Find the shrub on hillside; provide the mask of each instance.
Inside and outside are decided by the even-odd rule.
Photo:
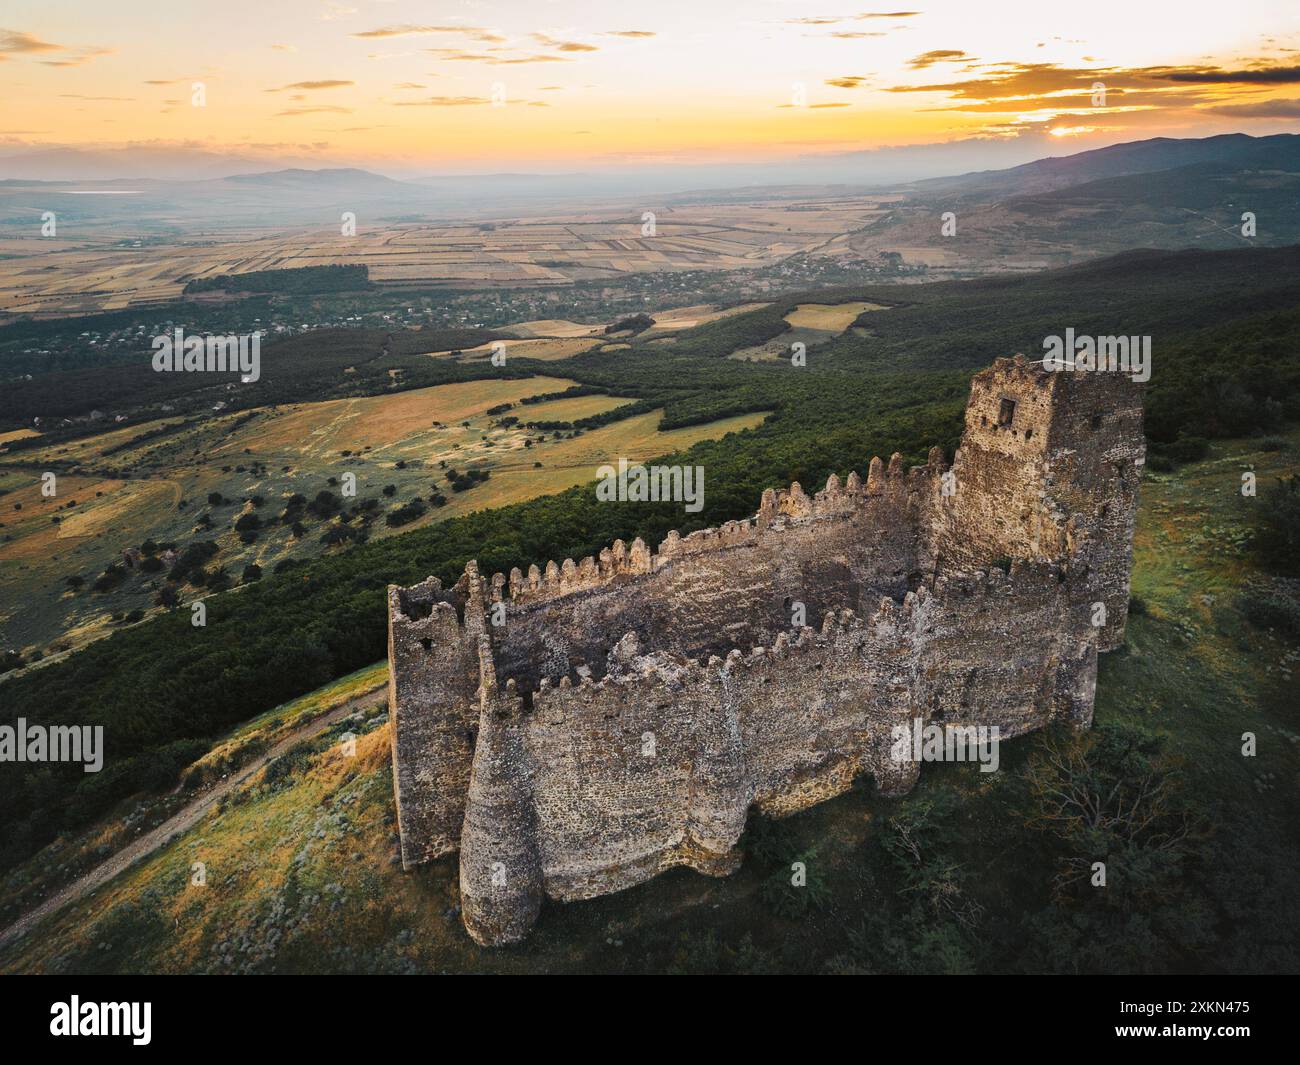
[[[1275,572],[1300,576],[1300,475],[1279,480],[1276,486],[1261,493],[1258,499],[1253,547],[1261,562]]]

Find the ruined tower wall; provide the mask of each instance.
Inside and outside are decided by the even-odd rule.
[[[916,701],[918,713],[929,722],[997,726],[1005,739],[1042,727],[1063,712],[1074,721],[1074,709],[1069,696],[1076,661],[1098,638],[1086,615],[1071,609],[1065,571],[1053,564],[1015,562],[1007,573],[996,567],[970,575],[936,578],[930,586],[931,595],[923,599],[926,617],[916,646]]]
[[[1049,436],[1050,460],[1045,500],[1057,514],[1066,515],[1075,607],[1091,614],[1094,602],[1104,604],[1106,617],[1100,633],[1099,650],[1108,651],[1122,644],[1129,602],[1133,536],[1145,449],[1141,387],[1120,372],[1058,373],[1058,395]]]
[[[389,697],[395,790],[404,869],[458,848],[479,718],[478,696],[479,654],[475,629],[482,630],[482,617],[475,621],[472,608],[464,624],[436,578],[406,589],[389,588]]]
[[[994,561],[1014,559],[1061,560],[1067,551],[1062,518],[1043,505],[1040,493],[1048,476],[1046,450],[1059,376],[1039,371],[1023,361],[999,360],[994,369],[973,376],[961,443],[952,466],[952,495],[935,497],[925,526],[936,573],[965,572],[988,568]],[[1014,405],[1009,424],[1005,424],[1004,402]]]
[[[1145,443],[1142,428],[1142,389],[1125,374],[1114,372],[1051,372],[1019,357],[1000,360],[973,378],[961,445],[952,464],[953,494],[934,496],[923,523],[924,555],[937,573],[968,572],[1004,559],[1057,560],[1067,564],[1072,608],[1091,617],[1093,603],[1104,603],[1107,618],[1101,625],[1100,650],[1110,650],[1121,642],[1127,613],[1132,536]]]

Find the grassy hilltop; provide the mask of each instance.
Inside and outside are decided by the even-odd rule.
[[[1253,468],[1262,487],[1299,469],[1300,433],[1292,432],[1285,449],[1257,440],[1216,443],[1205,460],[1147,476],[1141,489],[1133,590],[1142,605],[1130,618],[1126,645],[1101,661],[1094,731],[1080,739],[1061,732],[1024,737],[1002,748],[1002,772],[982,776],[975,766],[926,765],[916,792],[902,800],[881,800],[868,785],[786,821],[751,821],[742,871],[721,881],[678,870],[622,894],[571,905],[547,903],[533,937],[519,947],[489,952],[473,945],[459,924],[455,856],[405,875],[399,867],[385,713],[368,709],[271,763],[181,837],[0,955],[5,971],[121,972],[728,971],[735,972],[1294,971],[1299,963],[1297,903],[1285,880],[1300,854],[1295,779],[1300,763],[1293,674],[1300,657],[1297,635],[1248,623],[1240,597],[1279,582],[1256,567],[1249,550],[1255,505],[1239,493],[1241,471]],[[128,805],[94,829],[51,846],[5,878],[0,899],[9,918],[108,845],[157,820],[180,800],[171,796]],[[383,682],[382,663],[275,710],[236,730],[189,771],[212,780],[295,725]],[[1147,793],[1140,821],[1090,828],[1051,816],[1053,792],[1067,786],[1108,792],[1116,780]],[[1098,890],[1076,876],[1078,862],[1107,861],[1109,886]],[[809,866],[808,888],[788,887],[789,864],[799,859]],[[1257,736],[1257,756],[1241,756],[1243,732]],[[191,885],[194,862],[205,863],[206,886]],[[343,732],[356,736],[355,756],[343,746]]]

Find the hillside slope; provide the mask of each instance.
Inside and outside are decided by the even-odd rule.
[[[1148,474],[1142,488],[1133,586],[1144,608],[1131,616],[1126,646],[1102,660],[1094,731],[1080,748],[1069,736],[1042,733],[1004,746],[1001,772],[982,776],[973,765],[926,766],[915,794],[885,801],[865,787],[783,822],[751,821],[744,868],[730,879],[712,880],[680,869],[625,893],[579,904],[546,904],[534,937],[516,949],[485,952],[460,927],[455,856],[405,875],[400,869],[384,716],[347,724],[359,738],[353,756],[341,742],[342,727],[281,757],[180,838],[0,955],[6,972],[425,972],[432,971],[719,972],[1294,971],[1298,964],[1296,899],[1284,887],[1300,853],[1294,780],[1300,766],[1292,677],[1300,656],[1298,640],[1245,623],[1235,597],[1265,578],[1247,555],[1252,502],[1239,493],[1240,471],[1253,467],[1261,481],[1296,471],[1300,432],[1291,433],[1289,450],[1260,450],[1258,441],[1217,444],[1207,459],[1170,475]],[[1116,767],[1159,788],[1161,836],[1113,836],[1101,852],[1082,851],[1045,817],[1038,791],[1051,767],[1074,758],[1103,778]],[[80,845],[72,839],[49,849],[6,879],[5,897],[41,878]],[[1076,886],[1070,869],[1099,856],[1111,865],[1106,891]],[[798,859],[809,867],[808,887],[790,888],[789,864]],[[1241,756],[1243,732],[1257,736],[1257,756]],[[195,862],[203,862],[206,884],[193,885]]]

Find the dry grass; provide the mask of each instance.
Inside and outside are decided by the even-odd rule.
[[[840,304],[801,304],[785,316],[785,320],[793,327],[821,330],[837,333],[843,332],[859,315],[867,311],[888,309],[883,305],[866,302],[852,302]]]
[[[472,489],[450,496],[448,505],[434,512],[439,519],[471,511],[508,505],[594,481],[598,467],[625,457],[634,463],[685,448],[701,440],[719,438],[729,432],[752,428],[762,423],[767,413],[745,414],[705,424],[664,431],[657,429],[663,412],[651,412],[583,433],[578,437],[513,451],[493,467],[490,480]],[[537,460],[544,464],[540,470],[532,466]]]

